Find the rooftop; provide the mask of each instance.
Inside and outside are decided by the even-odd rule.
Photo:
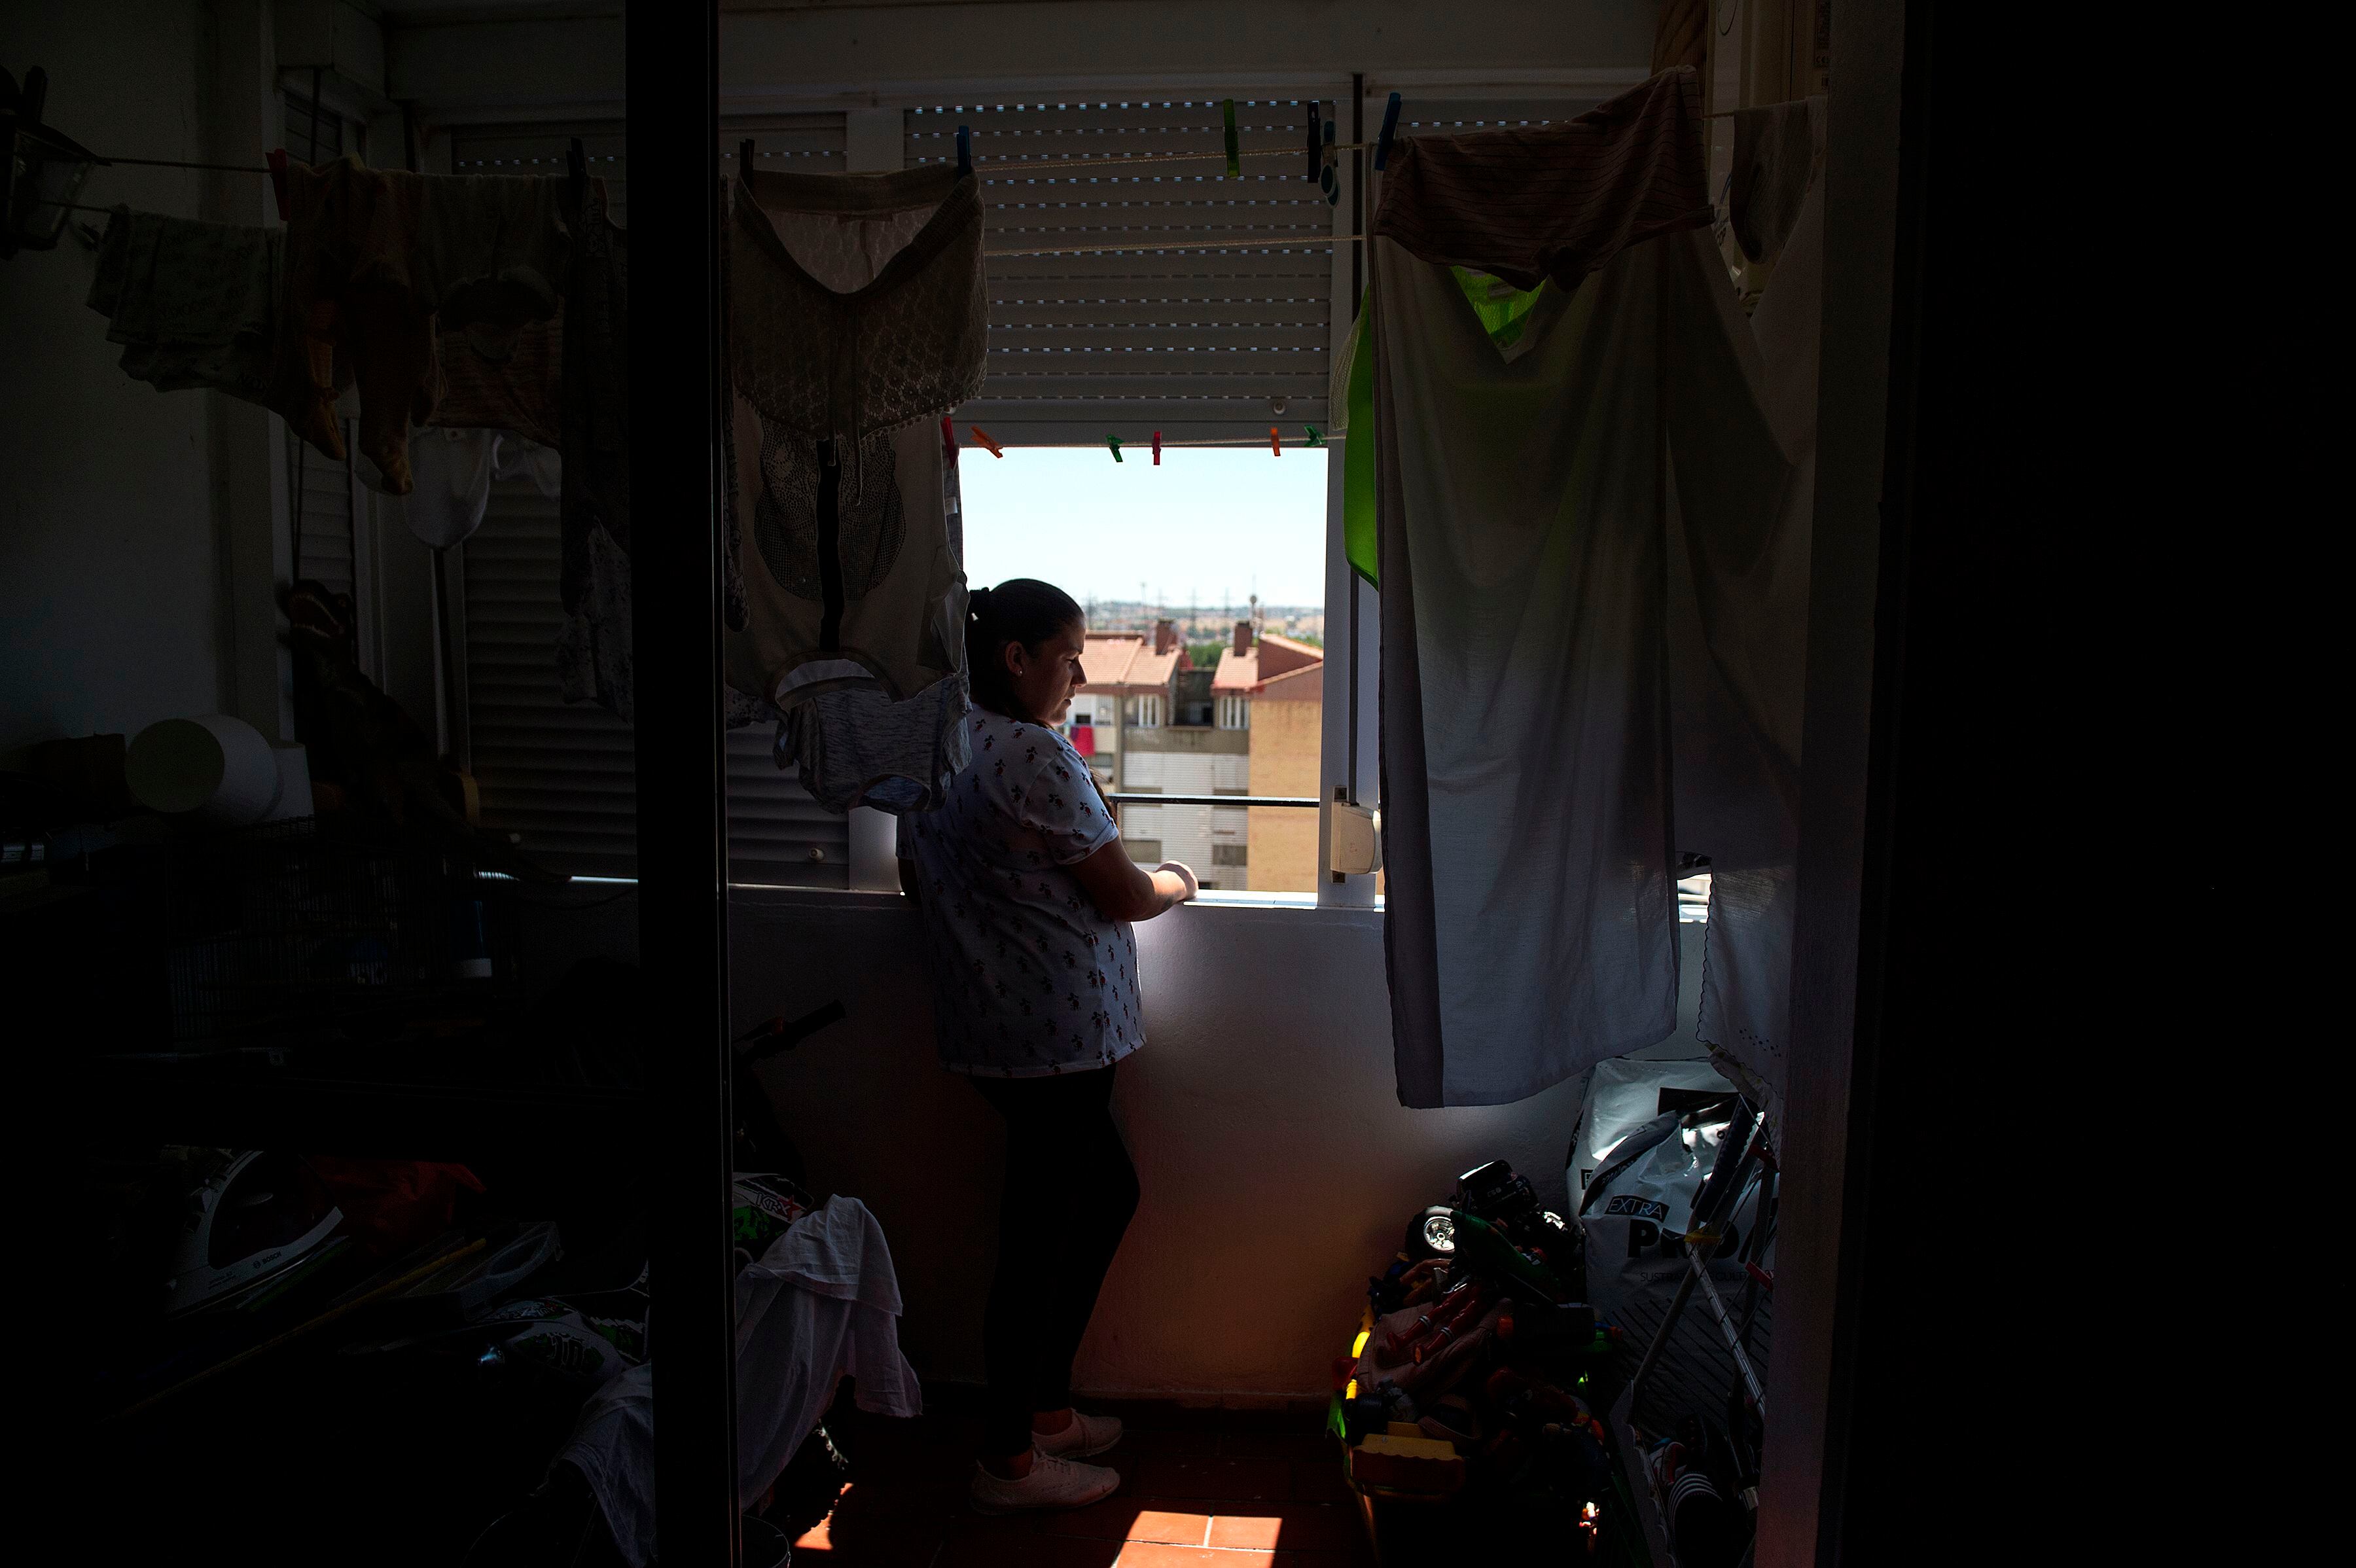
[[[1150,637],[1134,631],[1089,631],[1087,635],[1082,661],[1087,677],[1082,691],[1103,691],[1118,689],[1165,689],[1175,671],[1194,668],[1183,643],[1163,653],[1154,653]]]
[[[1324,656],[1322,648],[1276,634],[1263,633],[1252,648],[1240,651],[1231,647],[1224,649],[1211,686],[1219,693],[1254,693],[1274,679],[1321,664]]]

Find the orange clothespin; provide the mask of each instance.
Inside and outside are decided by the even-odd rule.
[[[287,180],[287,155],[284,147],[269,151],[266,156],[280,220],[284,221],[291,220],[291,209]]]
[[[1278,426],[1271,426],[1269,432],[1272,455],[1281,456],[1280,438]]]
[[[1152,466],[1160,466],[1162,456],[1162,433],[1157,429],[1152,435]]]
[[[977,425],[969,425],[969,429],[978,444],[990,452],[993,457],[1002,459],[1003,456],[1002,448]]]

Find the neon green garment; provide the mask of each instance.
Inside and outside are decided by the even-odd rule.
[[[1379,585],[1377,566],[1376,472],[1373,413],[1373,349],[1367,339],[1367,311],[1362,307],[1354,327],[1350,374],[1347,388],[1344,524],[1345,556],[1351,566],[1371,585]],[[1503,350],[1521,338],[1529,314],[1547,285],[1543,280],[1536,290],[1517,290],[1491,275],[1462,267],[1450,269],[1473,312],[1494,344]]]

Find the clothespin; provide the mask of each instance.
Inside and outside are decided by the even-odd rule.
[[[1278,427],[1272,425],[1269,430],[1269,434],[1272,455],[1281,456],[1280,440]]]
[[[1392,145],[1401,108],[1401,95],[1394,91],[1389,96],[1376,146],[1374,166],[1377,172],[1385,170]]]
[[[969,425],[969,428],[976,442],[990,453],[995,458],[1002,459],[1004,455],[1001,446],[977,425]]]
[[[1334,145],[1336,126],[1333,120],[1325,120],[1322,128],[1322,163],[1319,173],[1321,188],[1331,205],[1338,205],[1340,188]]]
[[[287,180],[287,154],[284,148],[272,149],[266,156],[279,215],[282,221],[291,220],[291,208]]]
[[[748,180],[754,168],[756,151],[755,138],[745,138],[740,143],[739,155],[739,176]]]
[[[1114,460],[1118,463],[1124,461],[1121,453],[1121,443],[1119,437],[1108,433],[1106,439]]]
[[[1321,136],[1323,123],[1318,102],[1312,102],[1306,104],[1306,141],[1307,166],[1305,177],[1313,182],[1320,181],[1323,171],[1323,144]]]
[[[959,175],[969,174],[972,168],[970,151],[970,132],[968,126],[960,125],[957,128],[956,142]]]
[[[1155,430],[1152,436],[1152,466],[1160,466],[1162,458],[1162,432]]]
[[[1324,437],[1316,426],[1304,424],[1306,435],[1305,446],[1309,447],[1321,447],[1324,446]]]
[[[1226,98],[1222,104],[1225,133],[1225,148],[1226,159],[1226,174],[1228,177],[1240,177],[1239,146],[1234,101]]]
[[[951,467],[955,467],[958,459],[958,447],[954,435],[951,418],[945,414],[940,418],[940,428],[943,444],[945,461]]]

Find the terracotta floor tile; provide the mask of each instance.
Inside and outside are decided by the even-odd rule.
[[[1287,1552],[1308,1550],[1328,1551],[1351,1547],[1364,1540],[1364,1530],[1354,1511],[1342,1506],[1292,1503],[1236,1504],[1215,1503],[1209,1536],[1204,1544],[1215,1548],[1280,1550]]]
[[[889,1487],[854,1483],[825,1522],[803,1540],[822,1535],[830,1564],[873,1568],[909,1563],[923,1568],[937,1550],[952,1517],[948,1502],[910,1487]]]
[[[1289,1465],[1276,1460],[1146,1456],[1139,1466],[1135,1483],[1140,1494],[1168,1498],[1283,1500],[1291,1495],[1294,1483]]]
[[[1222,1456],[1240,1458],[1267,1458],[1302,1462],[1331,1460],[1338,1463],[1339,1448],[1334,1440],[1320,1432],[1271,1434],[1235,1433],[1223,1435],[1219,1451]]]
[[[1037,1516],[1037,1528],[1045,1533],[1079,1536],[1096,1540],[1128,1541],[1191,1545],[1204,1545],[1212,1520],[1207,1512],[1192,1510],[1184,1501],[1117,1496],[1084,1509]]]
[[[1110,1568],[1128,1548],[1127,1543],[1038,1534],[992,1534],[967,1532],[950,1537],[941,1547],[930,1568]]]
[[[1122,1550],[1117,1568],[1286,1568],[1282,1553],[1248,1551],[1239,1552],[1131,1542]]]
[[[1224,1435],[1215,1431],[1199,1429],[1174,1429],[1148,1426],[1143,1428],[1125,1428],[1120,1448],[1141,1453],[1210,1457],[1220,1455]]]
[[[1321,1460],[1296,1462],[1290,1466],[1292,1499],[1305,1502],[1350,1503],[1355,1500],[1343,1472],[1341,1455],[1336,1451]]]

